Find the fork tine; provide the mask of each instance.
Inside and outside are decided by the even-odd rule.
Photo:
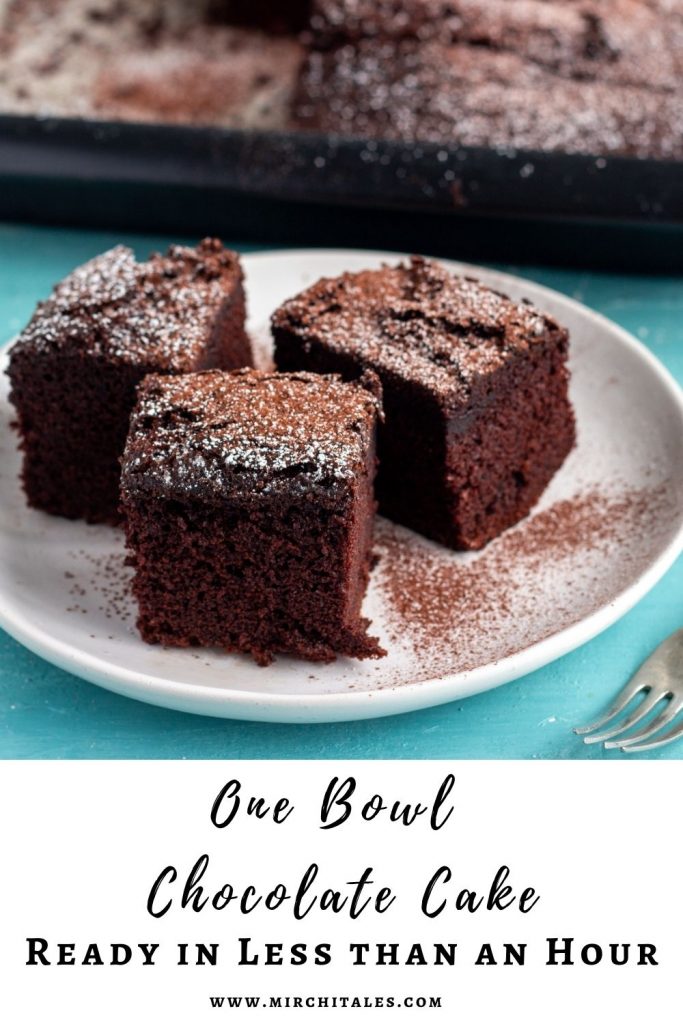
[[[647,716],[658,703],[662,700],[666,693],[663,689],[653,688],[636,708],[624,718],[620,719],[607,730],[584,737],[584,742],[590,744],[603,742],[617,735],[627,731]]]
[[[676,718],[683,707],[683,697],[672,698],[665,709],[645,727],[625,739],[618,739],[605,743],[606,748],[618,748],[626,750],[639,744],[644,741],[651,739]]]
[[[623,752],[628,754],[654,750],[675,741],[683,736],[683,721],[678,725],[667,733],[661,738],[648,741],[623,748]]]
[[[574,728],[575,735],[584,735],[589,733],[608,724],[614,718],[623,711],[629,702],[640,692],[647,687],[643,680],[642,676],[639,671],[624,688],[620,693],[604,715],[587,726]]]

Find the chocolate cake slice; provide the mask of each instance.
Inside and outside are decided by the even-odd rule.
[[[248,370],[231,373],[211,372],[175,377],[149,376],[141,385],[122,464],[122,496],[128,543],[135,567],[134,591],[139,607],[138,627],[145,641],[176,646],[214,646],[251,655],[263,665],[279,652],[317,661],[330,661],[338,654],[357,658],[376,657],[383,653],[359,614],[369,574],[374,510],[375,430],[379,409],[379,381],[369,376],[358,383],[344,383],[337,377],[302,373],[280,374]]]
[[[517,303],[470,278],[453,276],[442,265],[416,257],[409,263],[322,280],[282,305],[273,316],[276,364],[283,371],[339,372],[347,380],[371,369],[382,380],[386,421],[380,432],[377,489],[381,513],[455,549],[478,549],[528,513],[573,446],[575,434],[574,418],[568,395],[568,331],[527,303]]]
[[[165,255],[153,255],[147,263],[137,263],[132,251],[120,245],[82,266],[56,286],[51,296],[42,303],[10,352],[11,399],[16,407],[24,457],[23,482],[29,504],[50,513],[95,522],[118,521],[120,464],[137,385],[148,372],[175,374],[215,367],[232,369],[252,364],[250,344],[244,328],[245,308],[241,268],[237,254],[223,248],[219,241],[206,238],[196,249],[173,245]]]

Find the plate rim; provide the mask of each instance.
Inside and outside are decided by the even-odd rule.
[[[593,639],[633,608],[669,570],[683,550],[683,508],[676,531],[656,558],[616,597],[573,624],[510,655],[471,670],[372,690],[309,694],[263,693],[175,681],[138,672],[90,654],[36,627],[14,611],[5,588],[0,588],[0,624],[11,636],[35,654],[66,671],[110,691],[157,706],[206,716],[265,722],[299,724],[359,720],[407,712],[465,698],[529,674]],[[537,293],[597,322],[646,363],[673,402],[683,427],[683,391],[671,373],[642,342],[621,326],[577,300],[547,286],[508,272],[453,260],[439,260],[453,272],[492,275],[502,286],[529,283]],[[366,257],[370,260],[389,261],[408,258],[406,253],[376,250],[307,247],[300,249],[271,249],[241,254],[248,286],[249,264],[292,259]],[[3,346],[0,355],[5,362],[8,346]]]

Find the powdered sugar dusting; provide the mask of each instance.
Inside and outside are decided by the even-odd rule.
[[[19,337],[16,347],[36,353],[57,349],[82,353],[149,368],[180,371],[192,369],[208,342],[210,330],[221,304],[234,295],[242,280],[238,257],[215,239],[204,239],[196,249],[177,245],[171,246],[165,255],[153,255],[148,262],[137,263],[130,248],[117,246],[78,268],[54,288],[50,297],[39,305],[31,321]]]
[[[281,374],[244,370],[231,373],[216,371],[177,377],[148,376],[142,385],[124,457],[122,475],[124,494],[139,491],[170,497],[199,495],[228,498],[236,493],[254,495],[293,490],[327,489],[348,484],[364,472],[378,412],[378,398],[361,384],[344,383],[337,377],[303,373]]]
[[[527,0],[513,4],[505,0],[461,0],[454,4],[438,0],[416,0],[405,6],[386,0],[318,0],[313,19],[315,44],[301,77],[294,114],[298,126],[348,135],[436,141],[461,145],[676,158],[683,154],[683,110],[680,99],[683,76],[683,8],[623,0],[552,3]]]
[[[480,50],[516,53],[530,62],[577,80],[610,81],[675,92],[680,83],[682,65],[681,38],[683,31],[683,8],[678,0],[541,0],[427,0],[413,0],[401,5],[392,0],[313,0],[311,24],[315,46],[320,49],[364,39],[438,41],[443,44],[466,44]]]
[[[319,340],[334,352],[351,354],[380,373],[384,371],[421,384],[445,396],[466,398],[475,378],[495,371],[513,353],[545,340],[548,331],[562,332],[556,322],[527,303],[518,303],[470,278],[454,276],[438,263],[414,256],[409,264],[324,279],[281,306],[273,316],[274,331],[292,331],[309,347]]]

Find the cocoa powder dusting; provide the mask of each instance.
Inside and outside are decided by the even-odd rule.
[[[531,516],[477,553],[454,553],[382,518],[377,521],[375,546],[378,559],[371,576],[368,612],[388,648],[389,657],[373,687],[380,689],[469,671],[510,656],[572,625],[610,602],[642,572],[661,548],[663,536],[676,516],[671,515],[678,499],[672,487],[665,484],[656,487],[608,492],[593,490],[557,502]],[[72,612],[103,614],[105,619],[124,623],[130,631],[136,613],[130,592],[130,570],[120,549],[97,555],[82,550],[69,552],[80,571],[64,574]]]
[[[420,666],[415,680],[469,670],[513,654],[573,624],[611,599],[649,560],[674,495],[664,486],[607,495],[595,490],[556,503],[519,524],[476,555],[452,553],[382,519],[377,525],[376,545],[381,559],[374,576],[383,610],[382,618],[391,644],[408,645]],[[611,547],[619,557],[604,572]],[[625,546],[624,537],[634,537],[634,543]]]
[[[106,554],[93,554],[82,549],[69,553],[81,569],[77,576],[65,571],[64,576],[69,584],[68,595],[75,600],[66,608],[66,612],[79,612],[86,615],[88,611],[101,613],[105,619],[129,624],[133,620],[134,608],[131,601],[130,584],[132,574],[126,563],[126,555],[122,549]]]

